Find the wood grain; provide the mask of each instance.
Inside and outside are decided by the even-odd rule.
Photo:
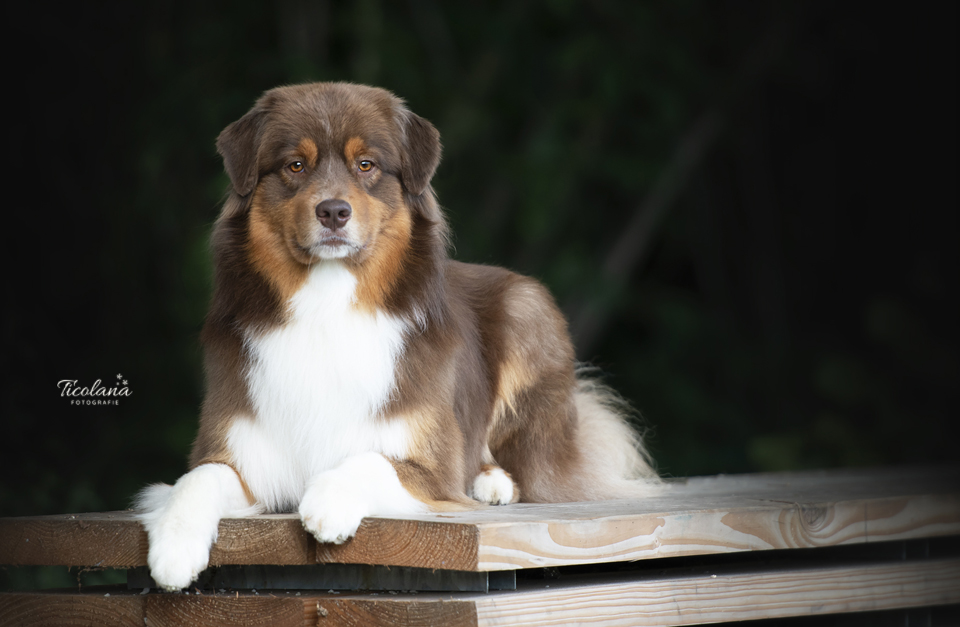
[[[405,566],[474,571],[478,571],[478,562],[480,533],[475,525],[433,520],[394,520],[369,518],[364,520],[355,538],[341,545],[325,544],[316,544],[316,563],[383,564],[393,566]]]
[[[328,594],[304,594],[284,593],[269,594],[237,593],[197,595],[152,593],[148,595],[114,591],[110,593],[46,592],[0,593],[0,625],[7,627],[142,627],[146,624],[152,627],[260,627],[475,627],[477,623],[475,602],[470,599],[461,600],[433,595],[427,598],[410,595],[356,595],[340,597]]]
[[[303,565],[314,563],[314,552],[316,543],[304,529],[298,518],[291,515],[261,515],[242,519],[225,519],[220,522],[217,541],[211,551],[210,565],[254,565],[258,564]]]
[[[302,599],[288,595],[189,595],[147,594],[145,621],[150,627],[199,627],[203,626],[232,627],[302,627],[316,624],[316,608],[308,608]]]
[[[476,600],[479,625],[499,626],[588,625],[607,626],[668,626],[830,614],[954,604],[960,602],[960,559],[925,561],[802,569],[793,571],[690,576],[642,581],[623,581],[601,584],[564,585],[519,592],[493,593]]]
[[[753,570],[721,569],[715,571],[663,576],[639,573],[601,582],[587,581],[529,585],[515,592],[439,594],[356,594],[342,595],[302,593],[147,594],[86,592],[0,593],[0,626],[38,627],[42,625],[74,625],[84,627],[180,626],[184,627],[258,625],[285,627],[436,627],[581,625],[616,626],[666,626],[923,607],[960,603],[960,558],[795,568],[789,571],[761,568]]]
[[[7,627],[47,627],[51,626],[76,627],[143,627],[146,607],[146,596],[112,592],[105,596],[102,592],[81,594],[75,593],[19,592],[15,593],[0,593],[0,625]]]
[[[486,508],[475,511],[413,516],[400,520],[365,518],[355,538],[341,545],[318,545],[302,528],[295,515],[273,515],[221,521],[219,539],[211,553],[211,565],[347,563],[483,571],[645,559],[672,556],[813,547],[931,537],[960,534],[960,467],[865,470],[708,477],[672,482],[660,494],[646,499],[541,505],[521,504]],[[134,567],[146,564],[147,537],[130,512],[0,519],[0,564]]]
[[[126,568],[145,564],[147,553],[147,535],[129,512],[100,513],[10,518],[0,518],[0,565],[39,565],[94,566]]]
[[[353,627],[475,627],[478,623],[475,603],[471,600],[444,599],[440,598],[421,599],[405,596],[379,599],[363,598],[328,599],[317,602],[318,616],[316,624],[320,626]]]
[[[960,496],[944,495],[821,503],[814,506],[784,503],[776,507],[764,506],[742,499],[725,507],[718,503],[707,507],[645,515],[600,514],[592,521],[549,520],[513,523],[509,525],[480,524],[480,571],[609,562],[668,557],[775,549],[807,548],[957,534],[960,530]]]

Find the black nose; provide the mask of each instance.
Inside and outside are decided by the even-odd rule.
[[[328,199],[319,203],[316,207],[316,216],[323,226],[332,230],[343,228],[349,220],[352,214],[352,209],[350,204],[346,201],[342,199]]]

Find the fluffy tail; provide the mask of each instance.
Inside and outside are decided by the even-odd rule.
[[[597,380],[589,367],[579,367],[577,373],[578,385],[574,398],[579,418],[579,440],[586,482],[586,492],[594,499],[629,498],[647,496],[657,493],[662,486],[652,460],[643,443],[642,436],[629,424],[629,417],[636,413],[624,399],[612,389]]]

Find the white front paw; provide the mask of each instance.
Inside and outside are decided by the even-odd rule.
[[[138,517],[147,532],[149,541],[148,564],[153,578],[162,589],[173,591],[188,587],[208,564],[210,550],[217,537],[219,520],[225,515],[244,515],[257,510],[248,501],[237,473],[231,467],[221,464],[201,464],[180,478],[174,486],[160,484],[149,487],[140,493],[137,500]]]
[[[209,558],[209,542],[202,538],[172,537],[162,540],[151,540],[148,556],[148,563],[151,575],[159,587],[168,591],[180,590],[188,587],[207,566]]]
[[[362,520],[368,513],[368,507],[362,497],[347,490],[344,485],[337,489],[334,482],[322,476],[312,482],[300,504],[299,513],[304,528],[314,536],[318,542],[341,544],[355,535]]]
[[[504,505],[518,500],[516,487],[510,475],[501,468],[494,466],[489,466],[475,478],[472,491],[472,495],[476,500],[493,505]]]

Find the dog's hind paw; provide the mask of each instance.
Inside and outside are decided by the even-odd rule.
[[[484,465],[481,472],[474,480],[472,491],[473,498],[481,502],[496,505],[502,505],[517,502],[519,498],[519,490],[508,473],[498,466]]]

